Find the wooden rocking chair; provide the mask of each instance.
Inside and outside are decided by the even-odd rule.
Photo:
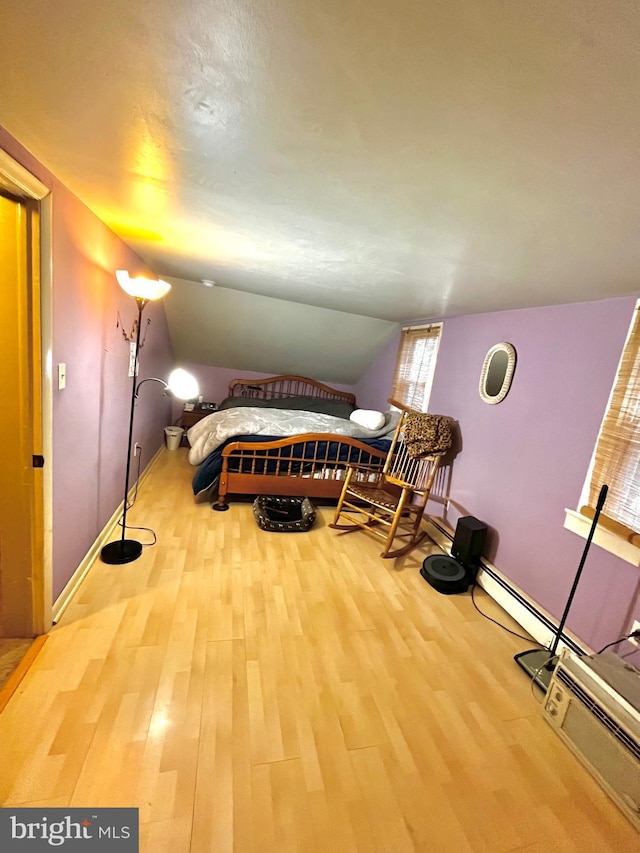
[[[426,534],[421,529],[421,522],[442,454],[416,457],[410,454],[404,439],[405,429],[410,416],[419,414],[390,399],[391,404],[401,409],[401,414],[382,473],[368,478],[357,478],[358,470],[355,466],[348,469],[331,527],[348,531],[363,529],[377,536],[385,542],[380,557],[391,558],[405,554],[418,545]]]

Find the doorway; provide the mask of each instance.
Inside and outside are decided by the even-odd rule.
[[[51,381],[43,367],[49,355],[51,331],[50,292],[50,206],[48,189],[0,150],[0,563],[0,638],[30,638],[45,633],[51,626]],[[41,287],[44,270],[45,288]],[[42,227],[44,208],[46,224]]]

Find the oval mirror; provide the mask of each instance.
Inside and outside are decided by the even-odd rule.
[[[495,345],[488,351],[483,364],[480,380],[479,390],[481,398],[487,403],[494,404],[501,402],[506,396],[510,387],[516,363],[516,355],[514,347],[510,343],[502,342]]]

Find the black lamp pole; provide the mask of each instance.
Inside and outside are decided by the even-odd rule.
[[[535,649],[522,652],[514,656],[514,660],[528,673],[539,687],[546,690],[550,683],[557,650],[569,612],[574,597],[596,528],[599,517],[605,502],[609,486],[603,485],[600,490],[593,519],[571,590],[552,645],[549,649]]]
[[[121,538],[104,546],[101,551],[101,560],[108,564],[123,564],[135,561],[142,553],[142,543],[132,539],[126,539],[126,521],[128,505],[128,499],[133,431],[134,410],[136,395],[136,386],[142,319],[142,312],[148,300],[139,297],[135,297],[138,308],[138,312],[135,351],[135,360],[132,381],[130,414],[126,466],[124,498],[122,521],[122,533]]]

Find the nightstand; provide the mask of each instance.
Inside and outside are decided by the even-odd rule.
[[[177,425],[187,430],[200,420],[210,414],[211,414],[212,410],[203,410],[195,409],[190,411],[183,411]]]
[[[191,410],[183,410],[180,417],[176,423],[176,425],[182,427],[185,431],[182,437],[181,446],[189,446],[187,435],[187,430],[202,419],[216,410],[211,408],[201,409],[197,407]]]

